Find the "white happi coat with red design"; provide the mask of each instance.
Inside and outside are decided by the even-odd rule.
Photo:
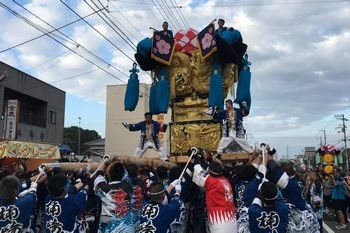
[[[214,177],[206,173],[202,167],[198,164],[194,166],[193,181],[198,185],[205,188],[206,203],[208,216],[209,226],[211,233],[232,233],[237,232],[237,228],[236,213],[234,203],[234,199],[232,187],[229,181],[223,176],[218,177]]]

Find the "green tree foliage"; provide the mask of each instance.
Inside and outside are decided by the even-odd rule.
[[[72,127],[65,127],[64,130],[64,144],[70,145],[69,146],[77,155],[78,151],[79,131],[79,127],[75,126],[70,126]],[[101,136],[94,130],[84,129],[80,128],[80,151],[81,155],[83,153],[85,149],[84,147],[84,143],[99,139],[101,139]]]

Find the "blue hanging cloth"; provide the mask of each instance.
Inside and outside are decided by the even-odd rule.
[[[169,104],[170,92],[170,88],[168,76],[168,68],[165,66],[161,66],[160,69],[159,76],[159,80],[157,86],[156,96],[157,107],[159,111],[159,113],[167,113],[168,108]]]
[[[248,115],[250,110],[251,102],[251,95],[250,90],[251,76],[250,67],[248,67],[252,64],[248,61],[248,56],[246,53],[242,62],[243,66],[240,72],[239,73],[238,81],[236,99],[233,101],[238,104],[242,110],[244,115]]]
[[[159,112],[157,106],[157,82],[155,79],[151,85],[150,89],[149,102],[149,110],[151,114],[155,115],[159,114]]]
[[[223,104],[223,98],[224,100],[223,93],[223,88],[222,69],[222,65],[218,64],[220,63],[215,63],[213,67],[213,70],[210,78],[209,97],[208,103],[208,107],[216,107],[214,106],[221,107]]]
[[[137,73],[140,71],[137,69],[136,68],[137,64],[135,63],[133,63],[133,68],[128,72],[131,72],[130,77],[128,81],[125,95],[124,102],[124,107],[125,111],[134,111],[137,105],[139,96],[139,82]]]

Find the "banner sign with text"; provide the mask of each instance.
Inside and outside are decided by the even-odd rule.
[[[0,142],[0,159],[3,158],[17,158],[40,159],[60,159],[60,154],[59,149],[57,145],[38,143],[20,141],[12,140],[5,140]]]
[[[14,139],[16,138],[17,124],[17,119],[19,107],[18,100],[8,100],[6,112],[6,116],[5,123],[6,121],[5,132],[5,138],[8,139]]]

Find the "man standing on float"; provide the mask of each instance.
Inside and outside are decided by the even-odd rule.
[[[234,109],[232,99],[225,100],[225,105],[226,109],[218,112],[214,111],[213,118],[218,120],[222,120],[223,125],[222,137],[220,140],[217,150],[217,152],[219,155],[224,153],[225,151],[230,149],[232,152],[232,148],[234,149],[233,152],[242,150],[246,151],[251,154],[252,148],[247,142],[245,138],[245,130],[243,126],[243,117],[247,115],[244,110],[239,108],[235,108]]]
[[[138,158],[142,157],[148,148],[152,148],[159,152],[161,161],[162,160],[167,160],[167,154],[164,148],[160,142],[158,138],[159,131],[160,132],[165,132],[167,128],[167,124],[160,124],[159,122],[155,121],[152,119],[152,115],[149,111],[144,114],[145,120],[135,124],[129,124],[123,123],[124,126],[130,131],[141,131],[140,142],[136,148],[134,156]]]

